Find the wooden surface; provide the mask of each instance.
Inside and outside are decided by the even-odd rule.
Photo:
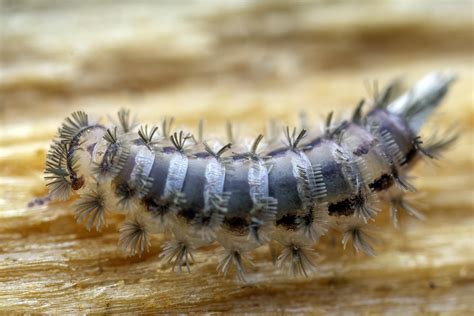
[[[284,2],[194,2],[166,3],[94,1],[2,1],[0,12],[1,42],[0,105],[0,313],[26,313],[209,312],[242,312],[362,314],[371,313],[407,314],[434,313],[468,314],[474,312],[473,105],[473,46],[472,4],[468,2],[399,1],[350,3],[313,1],[289,5]],[[87,232],[83,226],[76,224],[67,203],[27,208],[29,200],[46,193],[41,175],[48,144],[61,120],[72,111],[81,109],[99,115],[112,115],[121,107],[131,108],[143,122],[157,122],[161,117],[173,115],[181,126],[195,126],[200,118],[205,118],[208,135],[222,135],[227,118],[241,124],[242,134],[253,136],[262,130],[266,119],[273,118],[295,125],[299,110],[307,111],[317,129],[322,116],[333,110],[345,114],[362,97],[367,97],[364,81],[376,79],[383,83],[395,76],[401,76],[411,83],[430,70],[452,69],[460,75],[443,106],[424,131],[423,135],[452,128],[453,124],[462,129],[462,137],[436,166],[421,163],[414,171],[416,185],[423,194],[418,200],[429,220],[423,223],[403,216],[401,230],[391,228],[386,210],[377,220],[380,241],[375,258],[354,255],[351,251],[342,252],[339,235],[328,235],[315,248],[320,255],[317,274],[307,279],[297,279],[281,274],[272,264],[266,247],[253,252],[255,267],[250,269],[248,285],[222,278],[215,271],[221,250],[213,246],[198,252],[191,273],[173,274],[157,260],[161,245],[167,236],[155,238],[150,252],[140,258],[129,258],[117,249],[119,217],[108,217],[108,227],[101,232]]]

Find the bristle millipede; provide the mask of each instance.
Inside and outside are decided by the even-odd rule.
[[[115,126],[91,121],[86,113],[79,111],[74,113],[62,124],[47,156],[45,176],[52,200],[68,200],[74,192],[80,196],[74,204],[77,221],[85,223],[87,228],[100,230],[109,212],[126,213],[126,219],[120,229],[119,245],[131,255],[141,254],[150,247],[150,235],[160,233],[172,237],[163,247],[160,258],[175,270],[191,270],[193,251],[204,245],[217,242],[227,251],[217,269],[225,276],[233,265],[240,280],[246,280],[244,263],[250,251],[268,243],[278,242],[283,249],[277,260],[277,266],[294,274],[307,276],[315,269],[313,246],[328,229],[340,230],[343,246],[351,244],[355,251],[374,255],[373,239],[370,235],[370,224],[380,212],[379,201],[389,203],[393,225],[398,226],[398,214],[402,211],[418,218],[424,218],[405,197],[405,193],[416,190],[405,175],[420,157],[435,158],[457,139],[455,134],[423,141],[418,134],[424,123],[443,98],[454,79],[453,74],[437,72],[427,75],[405,94],[398,95],[399,82],[392,83],[380,93],[376,93],[366,114],[363,109],[368,102],[359,101],[350,119],[335,124],[332,112],[327,117],[322,133],[317,133],[304,117],[302,129],[285,127],[279,137],[275,121],[269,125],[269,135],[259,134],[247,148],[238,143],[232,125],[227,126],[228,142],[206,141],[203,137],[203,124],[200,120],[198,137],[183,131],[172,132],[172,119],[164,119],[161,125],[139,125],[131,119],[129,111],[120,110]]]

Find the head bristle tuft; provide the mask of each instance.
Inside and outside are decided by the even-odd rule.
[[[82,111],[72,112],[71,117],[67,117],[60,130],[60,137],[61,139],[69,142],[84,128],[88,127],[89,125],[88,115]]]

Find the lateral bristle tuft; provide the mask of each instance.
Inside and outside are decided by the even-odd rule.
[[[375,256],[375,252],[371,244],[376,240],[368,234],[366,227],[362,226],[355,226],[347,228],[343,235],[342,243],[345,249],[350,240],[352,242],[352,246],[355,252],[360,253],[358,252],[363,252],[370,256]]]
[[[244,259],[251,263],[250,258],[243,255],[240,251],[236,250],[227,250],[227,254],[225,256],[219,264],[217,268],[218,272],[222,274],[226,278],[230,269],[232,265],[236,268],[237,276],[238,280],[242,282],[247,282],[246,275],[243,263]]]
[[[398,215],[401,210],[402,211],[410,216],[415,218],[419,220],[426,220],[425,215],[415,208],[415,206],[411,203],[401,194],[394,197],[390,200],[390,209],[391,213],[392,223],[395,228],[399,228],[399,224]]]
[[[174,241],[169,241],[164,245],[162,253],[159,256],[162,261],[166,264],[172,266],[172,271],[175,271],[176,267],[178,272],[182,272],[183,265],[185,266],[189,274],[191,272],[190,265],[195,262],[192,252],[192,248],[185,242],[173,240]]]
[[[95,226],[96,230],[100,231],[102,227],[105,223],[105,197],[101,189],[95,189],[86,194],[82,194],[79,199],[75,202],[74,206],[76,215],[77,222],[86,222],[86,227],[89,231]]]
[[[275,198],[255,195],[253,198],[253,206],[249,213],[251,218],[250,223],[250,230],[249,237],[253,238],[256,241],[261,244],[268,242],[270,240],[263,240],[260,232],[263,227],[270,225],[274,225],[276,218],[277,208],[278,202]]]
[[[314,260],[315,254],[313,250],[307,247],[303,247],[291,244],[284,248],[281,254],[277,260],[277,266],[281,269],[286,269],[288,273],[292,276],[301,276],[308,277],[315,272],[316,268],[314,264]]]
[[[136,217],[134,217],[126,220],[123,224],[120,229],[119,245],[123,250],[128,252],[131,257],[137,254],[141,256],[146,250],[148,253],[150,245],[149,234],[147,230],[146,224]]]

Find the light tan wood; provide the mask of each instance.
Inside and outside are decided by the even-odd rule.
[[[466,314],[474,312],[473,105],[473,44],[472,5],[467,1],[453,4],[422,1],[417,3],[394,1],[385,3],[365,1],[361,4],[319,2],[246,4],[209,2],[178,4],[161,4],[126,2],[65,2],[1,1],[0,140],[0,313],[87,313],[150,312],[349,313],[387,313],[398,314],[441,313]],[[315,248],[320,255],[317,274],[307,279],[296,279],[282,274],[272,265],[268,247],[253,252],[255,267],[249,271],[249,284],[221,278],[215,271],[222,250],[213,246],[198,252],[191,273],[174,274],[159,263],[158,256],[165,235],[154,239],[151,251],[142,257],[129,258],[117,248],[119,216],[107,217],[108,226],[101,232],[90,232],[76,223],[68,203],[57,203],[44,207],[27,208],[29,200],[47,193],[41,176],[48,145],[62,119],[72,111],[82,109],[97,115],[113,115],[121,107],[131,108],[145,123],[157,122],[161,117],[173,115],[181,126],[196,126],[199,118],[205,118],[207,135],[222,135],[227,118],[241,124],[242,134],[252,136],[263,130],[265,119],[273,118],[296,125],[299,110],[305,110],[316,128],[324,115],[333,110],[345,114],[363,97],[368,97],[363,81],[377,79],[382,83],[396,76],[403,76],[410,83],[431,70],[453,69],[460,75],[438,113],[424,131],[423,135],[456,127],[462,129],[462,138],[436,165],[421,163],[412,173],[418,177],[413,181],[423,195],[419,200],[428,220],[424,223],[403,216],[400,231],[391,227],[386,209],[377,220],[380,242],[375,259],[355,255],[350,251],[342,251],[340,236],[329,234]]]

